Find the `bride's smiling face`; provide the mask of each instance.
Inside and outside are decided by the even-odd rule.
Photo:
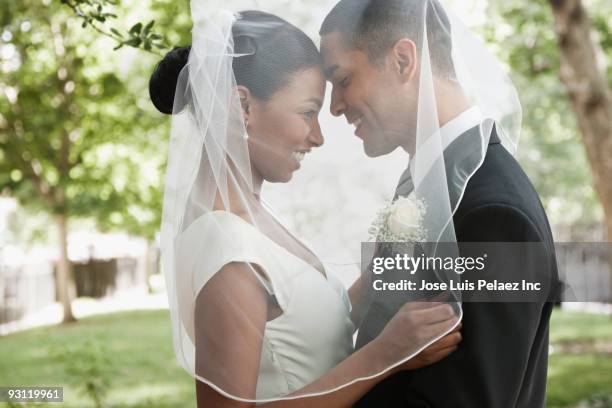
[[[247,127],[249,152],[254,177],[271,182],[288,182],[292,177],[294,172],[300,168],[300,163],[311,150],[322,145],[324,141],[319,124],[318,117],[323,102],[326,84],[324,75],[320,67],[316,66],[291,74],[286,84],[265,101],[253,97],[247,87],[238,86]]]

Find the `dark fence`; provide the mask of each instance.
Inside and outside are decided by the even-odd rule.
[[[557,243],[555,248],[560,277],[572,290],[567,292],[572,298],[562,298],[565,301],[612,303],[612,269],[610,265],[612,258],[612,243],[594,243],[578,242],[576,243]]]
[[[55,266],[49,263],[43,263],[36,265],[23,265],[15,267],[0,265],[0,324],[15,321],[58,300],[55,288],[55,278],[56,270]],[[105,260],[92,260],[85,262],[74,262],[73,267],[77,297],[84,297],[101,298],[123,290],[146,285],[146,277],[144,271],[144,264],[133,258],[120,258]]]
[[[119,259],[101,260],[92,260],[88,262],[80,263],[74,263],[73,268],[75,280],[77,297],[86,297],[101,298],[112,294],[118,290],[132,287],[145,282],[138,282],[137,263],[136,259],[124,258]]]
[[[12,266],[0,265],[0,324],[18,320],[27,314],[54,302],[55,298],[55,284],[52,265],[48,263],[40,263],[38,264],[30,264],[18,266]]]

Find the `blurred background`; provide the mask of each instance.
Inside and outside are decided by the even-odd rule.
[[[189,0],[0,0],[0,386],[63,386],[66,407],[195,407],[194,380],[177,365],[172,348],[171,331],[158,246],[166,155],[170,121],[154,109],[148,98],[148,78],[158,60],[172,47],[190,44]],[[611,0],[445,0],[508,69],[519,91],[525,117],[517,157],[538,190],[551,221],[556,242],[612,242],[612,27]],[[577,254],[575,269],[589,273],[591,303],[565,303],[555,310],[551,326],[551,349],[547,398],[549,407],[612,407],[612,284],[609,255],[584,249]],[[365,180],[376,170],[375,160],[358,167],[346,162],[328,166],[338,149],[360,149],[354,138],[332,136],[353,133],[342,124],[323,122],[328,145],[306,162],[290,192],[274,185],[267,191],[276,210],[297,234],[311,240],[323,231],[329,242],[314,242],[315,249],[352,253],[343,244],[361,234],[368,225],[350,229],[345,221],[332,224],[322,216],[328,203],[351,202],[352,192],[344,190],[348,180]],[[318,43],[318,25],[333,3],[327,0],[263,0],[250,2],[226,0],[223,5],[248,5],[277,13],[304,30]],[[363,219],[372,218],[397,181],[389,178],[386,184],[366,187],[368,195],[345,207],[348,220],[357,211]],[[337,264],[339,277],[349,283],[356,271]],[[401,172],[401,158],[388,159]],[[328,175],[344,168],[338,177]]]

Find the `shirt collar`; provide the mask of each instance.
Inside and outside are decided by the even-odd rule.
[[[442,126],[439,131],[440,133],[441,142],[443,151],[447,149],[457,138],[472,128],[481,124],[483,117],[481,111],[478,106],[473,106],[460,114]],[[409,167],[411,176],[414,176],[414,160],[410,160]]]
[[[473,106],[445,124],[440,129],[440,133],[443,151],[456,139],[470,129],[480,124],[482,121],[483,116],[478,106]]]

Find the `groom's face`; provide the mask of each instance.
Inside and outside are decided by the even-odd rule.
[[[408,112],[414,111],[411,98],[407,95],[405,82],[397,74],[395,65],[389,59],[373,62],[365,52],[346,45],[343,35],[337,31],[322,36],[321,47],[326,78],[332,83],[332,99],[330,109],[334,116],[345,116],[349,124],[355,125],[355,135],[363,141],[364,151],[369,157],[375,157],[390,153],[404,143],[409,134],[410,119]]]

